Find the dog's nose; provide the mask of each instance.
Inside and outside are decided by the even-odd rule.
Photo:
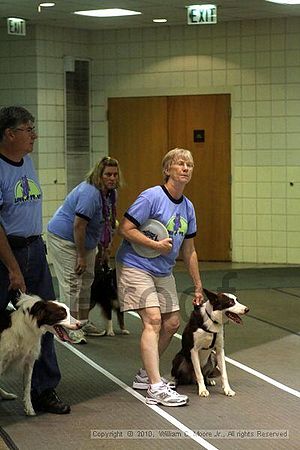
[[[247,314],[250,310],[247,306],[245,309],[245,314]]]

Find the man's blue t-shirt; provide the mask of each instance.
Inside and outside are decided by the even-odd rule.
[[[42,234],[42,192],[33,164],[31,157],[28,155],[24,156],[20,162],[15,162],[10,160],[3,155],[0,155],[0,222],[7,235],[11,235],[25,237]]]
[[[172,250],[166,255],[162,255],[155,258],[146,258],[141,256],[136,253],[130,243],[124,239],[117,253],[116,258],[118,262],[130,267],[134,267],[148,272],[156,276],[165,276],[170,274],[174,265],[184,239],[196,236],[196,221],[194,208],[190,200],[183,196],[178,200],[173,198],[164,186],[156,186],[146,190],[141,193],[125,214],[125,217],[132,221],[135,225],[140,226],[149,219],[155,219],[161,222],[167,228],[170,238],[172,238]]]
[[[100,191],[94,186],[84,181],[75,187],[68,195],[63,203],[56,212],[48,224],[48,231],[64,239],[74,243],[74,228],[73,230],[75,216],[81,217],[88,221],[86,232],[85,248],[90,249],[97,248],[104,225],[104,221],[102,211],[102,200]]]

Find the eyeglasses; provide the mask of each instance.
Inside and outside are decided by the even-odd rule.
[[[26,129],[20,128],[14,128],[15,131],[20,131],[27,132],[29,134],[36,134],[36,130],[35,127],[27,127]]]

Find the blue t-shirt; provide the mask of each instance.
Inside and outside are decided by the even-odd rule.
[[[42,234],[42,192],[33,164],[31,157],[27,155],[19,162],[12,161],[0,154],[0,222],[7,235],[12,235],[26,237]]]
[[[196,236],[196,220],[194,208],[190,200],[183,196],[178,200],[173,198],[164,186],[156,186],[146,190],[141,193],[125,214],[126,217],[138,226],[142,225],[148,219],[156,219],[165,225],[172,240],[172,250],[166,255],[162,255],[155,258],[146,258],[141,256],[136,253],[130,243],[124,239],[121,244],[116,256],[117,261],[129,267],[134,267],[148,272],[156,276],[166,276],[170,274],[174,265],[184,239]]]
[[[54,215],[48,224],[48,231],[64,239],[74,243],[74,228],[73,230],[75,216],[81,217],[88,221],[86,232],[85,249],[92,249],[97,248],[104,225],[104,221],[102,211],[102,200],[100,192],[95,186],[84,181],[75,187],[67,196],[64,202],[55,213]]]

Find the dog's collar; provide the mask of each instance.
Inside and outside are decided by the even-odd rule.
[[[216,321],[212,319],[206,308],[205,307],[205,311],[210,320],[215,324],[218,324],[219,326],[219,322]]]

